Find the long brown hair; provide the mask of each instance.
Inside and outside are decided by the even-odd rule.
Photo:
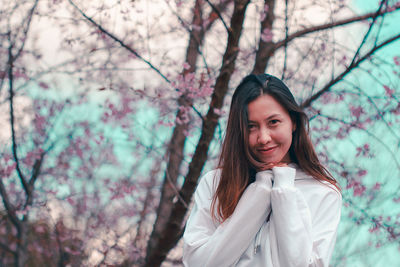
[[[307,116],[297,103],[287,86],[279,79],[271,75],[265,74],[252,74],[245,77],[236,89],[233,95],[227,124],[226,133],[222,146],[222,150],[219,160],[219,167],[221,170],[221,174],[218,186],[211,205],[212,217],[224,221],[231,216],[235,209],[241,196],[246,188],[254,179],[255,174],[265,163],[258,161],[250,152],[248,140],[248,111],[247,107],[250,102],[262,95],[268,94],[281,104],[288,112],[292,120],[296,125],[289,153],[292,161],[296,164],[305,172],[319,181],[327,181],[341,191],[336,181],[329,172],[320,162],[315,151],[312,143],[308,134],[309,128],[309,121]],[[213,213],[216,209],[217,214]]]

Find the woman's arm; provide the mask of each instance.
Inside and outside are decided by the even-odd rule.
[[[308,266],[320,267],[329,265],[329,261],[335,244],[337,229],[340,220],[341,200],[341,195],[336,191],[328,187],[318,187],[317,197],[314,201],[318,201],[317,209],[313,212],[314,216],[312,219],[311,211],[302,193],[294,185],[295,169],[288,167],[273,167],[274,179],[274,183],[271,194],[271,201],[272,211],[271,222],[274,230],[272,234],[277,235],[270,240],[276,240],[277,250],[274,250],[272,254],[273,262],[279,261],[280,266],[290,267],[295,266],[303,267]]]
[[[211,201],[214,193],[213,186],[213,177],[207,177],[207,175],[215,175],[209,173],[201,180],[195,193],[195,203],[190,216],[187,222],[185,232],[183,237],[184,243],[183,261],[184,265],[192,267],[201,266],[213,267],[230,266],[236,263],[247,248],[266,219],[271,209],[270,202],[272,171],[263,171],[256,174],[256,181],[248,186],[238,203],[233,214],[226,221],[219,225],[212,220],[210,210]]]

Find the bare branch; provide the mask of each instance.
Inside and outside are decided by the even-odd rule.
[[[33,16],[33,14],[37,6],[38,2],[38,0],[36,0],[33,5],[33,6],[30,10],[27,17],[27,21],[26,26],[23,31],[24,39],[25,41],[27,38],[27,37],[31,23]],[[14,58],[18,58],[23,50],[25,46],[26,42],[24,41],[23,40],[21,47],[17,50],[19,51],[15,54]]]
[[[15,209],[10,201],[2,179],[0,179],[0,194],[2,198],[3,202],[4,205],[7,212],[7,214],[11,221],[18,230],[20,226],[20,222],[15,213]]]
[[[285,76],[285,73],[287,69],[287,47],[288,33],[289,29],[288,28],[288,0],[285,0],[285,35],[284,52],[284,64],[282,73],[281,80],[284,80]]]
[[[16,254],[16,252],[12,250],[6,245],[0,242],[0,249],[2,249],[7,252],[10,253],[15,256]]]
[[[218,16],[223,24],[228,33],[232,30],[230,27],[228,27],[224,19],[223,18],[221,13],[219,9],[213,4],[208,0],[205,1],[210,5],[213,10]]]
[[[18,175],[20,179],[25,192],[28,194],[28,184],[26,179],[21,169],[17,152],[17,146],[15,128],[14,105],[13,106],[14,94],[14,90],[13,86],[14,82],[13,69],[14,61],[15,59],[12,53],[13,45],[12,41],[11,40],[11,32],[8,36],[9,40],[8,57],[8,65],[9,93],[10,115],[10,122],[12,137],[12,151],[14,159],[16,163],[16,168]]]
[[[304,101],[301,105],[302,108],[306,108],[310,106],[312,102],[313,102],[321,96],[321,95],[330,90],[331,87],[340,81],[349,73],[354,69],[358,67],[360,64],[371,56],[377,51],[389,44],[393,42],[394,42],[400,38],[400,34],[388,39],[377,46],[372,48],[371,50],[362,57],[357,60],[351,65],[347,67],[344,71],[335,78],[333,79],[320,90],[316,93]]]
[[[364,45],[366,41],[367,40],[370,33],[371,33],[372,29],[375,24],[376,19],[377,19],[379,14],[380,14],[383,7],[383,6],[387,0],[382,0],[380,5],[377,11],[374,16],[369,28],[367,32],[364,36],[362,41],[353,57],[352,62],[351,60],[350,66],[352,66],[353,65],[355,61],[358,56],[361,49]]]
[[[394,239],[394,240],[400,235],[399,233],[395,234],[393,231],[394,228],[386,223],[384,222],[380,222],[376,217],[369,214],[366,210],[359,207],[349,198],[346,198],[346,201],[358,210],[367,218],[373,223],[375,224],[388,233],[390,237]]]
[[[335,27],[342,26],[356,22],[357,22],[380,16],[391,13],[400,9],[400,5],[396,6],[392,9],[388,11],[380,11],[378,16],[376,12],[373,12],[358,16],[333,22],[304,29],[290,35],[284,40],[278,41],[280,42],[275,43],[275,49],[277,49],[285,45],[285,42],[289,42],[295,39],[303,36],[307,34],[327,29],[330,29]]]
[[[123,42],[123,41],[110,32],[105,29],[99,24],[96,22],[79,8],[72,0],[69,0],[70,4],[86,19],[103,33],[108,36],[116,42],[120,44],[121,46],[122,47],[126,49],[137,57],[145,63],[152,69],[160,75],[167,83],[171,83],[171,81],[156,67],[150,62],[149,61],[145,59],[131,47]]]
[[[366,133],[371,137],[381,144],[382,146],[386,148],[386,149],[391,155],[398,169],[400,169],[400,164],[397,160],[397,158],[396,156],[387,144],[385,144],[382,140],[366,129],[362,128],[356,123],[347,122],[342,119],[335,118],[327,115],[324,115],[320,113],[318,113],[318,116],[323,117],[329,120],[330,121],[334,121],[342,123],[340,124],[348,125],[351,127],[364,131]]]

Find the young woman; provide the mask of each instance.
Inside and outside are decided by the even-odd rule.
[[[341,207],[341,194],[336,181],[320,163],[308,135],[308,119],[296,102],[290,91],[282,81],[271,75],[248,75],[240,84],[233,95],[227,127],[218,169],[207,173],[200,181],[195,193],[195,203],[187,223],[183,238],[184,242],[183,262],[185,266],[198,267],[250,266],[255,267],[328,266],[335,242]]]

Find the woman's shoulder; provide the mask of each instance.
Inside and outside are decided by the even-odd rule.
[[[219,168],[206,172],[201,178],[198,184],[198,188],[201,188],[206,189],[212,192],[215,192],[219,182],[221,173],[221,169]]]
[[[304,173],[304,174],[298,176],[302,178],[295,181],[295,186],[299,191],[307,203],[312,216],[313,217],[317,216],[321,211],[329,210],[334,213],[340,213],[342,202],[342,196],[339,190],[332,184],[327,181],[322,181],[315,178],[310,175]]]
[[[297,169],[296,174],[295,183],[296,187],[308,194],[314,195],[314,197],[321,196],[319,197],[324,197],[328,195],[329,195],[336,198],[341,199],[341,192],[331,183],[327,181],[317,179],[301,170],[302,169]]]

